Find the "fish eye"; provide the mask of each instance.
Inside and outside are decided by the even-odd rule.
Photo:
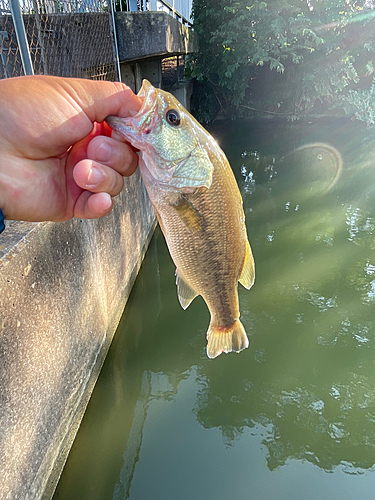
[[[165,119],[169,124],[176,127],[180,125],[180,116],[178,112],[174,109],[170,109],[166,111]]]

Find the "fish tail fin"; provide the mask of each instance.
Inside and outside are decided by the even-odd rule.
[[[249,346],[249,341],[242,323],[237,319],[232,326],[228,328],[221,327],[212,323],[211,321],[207,334],[207,356],[212,359],[218,356],[222,353],[228,353],[234,351],[238,353]]]

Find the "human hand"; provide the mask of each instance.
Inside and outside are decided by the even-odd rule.
[[[96,218],[108,214],[113,206],[112,197],[118,195],[123,186],[123,176],[131,175],[135,171],[138,161],[137,155],[129,144],[112,138],[110,129],[103,121],[109,114],[124,117],[133,115],[140,109],[141,101],[129,88],[118,82],[97,81],[47,76],[26,76],[0,80],[0,206],[6,219],[32,221],[61,221],[73,218]]]

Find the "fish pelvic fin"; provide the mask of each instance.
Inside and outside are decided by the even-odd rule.
[[[207,332],[207,356],[212,359],[218,356],[222,353],[237,352],[241,351],[249,346],[249,341],[244,328],[240,320],[236,320],[231,328],[224,328],[211,323]]]
[[[190,304],[198,294],[196,292],[180,275],[176,269],[176,284],[177,286],[178,298],[181,306],[185,311]]]
[[[246,289],[250,289],[254,283],[255,279],[255,266],[253,257],[249,242],[246,240],[246,252],[242,271],[240,276],[239,281]]]

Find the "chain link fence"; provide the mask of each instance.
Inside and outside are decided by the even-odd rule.
[[[111,12],[110,0],[18,0],[21,11],[34,74],[39,74],[107,80],[115,81],[119,79],[116,52],[114,27]],[[7,78],[25,74],[18,41],[16,33],[17,21],[13,22],[11,7],[12,0],[0,0],[0,78]]]
[[[184,81],[185,58],[184,54],[180,56],[175,56],[163,59],[162,62],[162,87],[164,90],[171,91],[173,86],[179,82]]]

